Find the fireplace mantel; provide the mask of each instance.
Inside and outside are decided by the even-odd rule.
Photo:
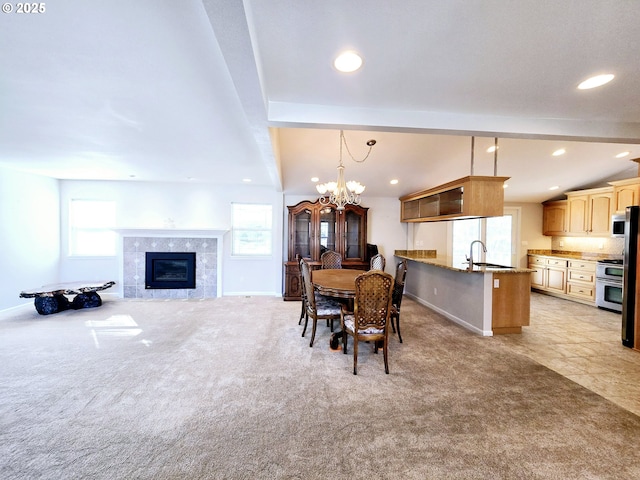
[[[149,228],[121,228],[119,229],[114,229],[115,232],[123,236],[136,237],[143,237],[145,236],[152,237],[221,237],[230,230],[226,229],[189,229],[159,228],[155,229]]]

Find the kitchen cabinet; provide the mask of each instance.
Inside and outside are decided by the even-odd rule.
[[[543,205],[543,234],[550,236],[556,235],[559,236],[566,235],[568,222],[567,209],[567,200],[560,200],[556,201],[545,202]]]
[[[529,269],[537,270],[531,274],[531,287],[538,290],[560,294],[566,294],[567,270],[567,260],[557,258],[534,255],[529,255]]]
[[[568,235],[575,235],[609,236],[612,210],[613,187],[605,187],[601,188],[572,192],[567,192],[568,222]]]
[[[528,268],[538,271],[531,273],[531,288],[546,294],[589,305],[595,306],[595,283],[596,261],[583,259],[558,256],[528,254]]]
[[[504,199],[504,182],[510,177],[468,176],[431,189],[421,191],[401,197],[401,222],[425,222],[447,220],[458,218],[502,216]]]
[[[347,205],[343,211],[337,211],[334,205],[323,205],[316,201],[303,201],[294,206],[289,206],[288,227],[288,261],[284,263],[285,283],[284,300],[299,300],[301,292],[298,261],[299,257],[306,259],[311,265],[312,269],[320,267],[320,255],[329,249],[341,254],[343,267],[367,270],[368,266],[366,246],[367,246],[367,208],[354,205]]]
[[[640,205],[640,176],[628,179],[609,182],[609,184],[613,186],[613,213],[624,213],[627,206],[636,206]]]
[[[596,261],[576,260],[568,260],[567,288],[566,293],[571,296],[590,304],[595,304],[595,285],[596,265]]]
[[[492,330],[494,335],[503,334],[522,333],[522,326],[528,326],[530,322],[530,292],[531,284],[527,274],[496,273],[493,274],[492,303]]]

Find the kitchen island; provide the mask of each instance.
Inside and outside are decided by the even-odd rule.
[[[490,266],[479,264],[469,270],[468,265],[455,265],[451,257],[439,257],[435,250],[396,250],[394,255],[399,258],[410,260],[405,287],[405,294],[420,303],[434,310],[467,329],[484,336],[522,332],[522,326],[529,325],[530,305],[531,269]]]

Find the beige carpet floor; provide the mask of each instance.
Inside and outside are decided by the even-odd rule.
[[[384,374],[382,358],[368,346],[360,350],[358,376],[352,375],[352,356],[329,350],[329,329],[319,325],[315,348],[310,348],[297,323],[300,304],[275,298],[224,297],[219,299],[151,301],[106,299],[103,307],[43,316],[28,308],[0,316],[0,479],[317,479],[324,478],[443,479],[640,479],[640,418],[494,340],[473,335],[411,300],[404,299],[402,319],[404,344],[391,339],[389,376]]]

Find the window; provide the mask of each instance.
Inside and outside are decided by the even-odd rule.
[[[232,203],[232,255],[236,255],[263,256],[272,254],[272,206],[261,204],[246,204]]]
[[[112,230],[115,226],[115,202],[111,201],[87,200],[72,199],[70,203],[69,216],[69,254],[73,256],[112,256],[116,254],[116,233]]]
[[[475,261],[483,261],[508,266],[515,266],[517,262],[514,249],[516,242],[516,232],[515,227],[517,223],[516,218],[517,212],[510,211],[503,216],[453,221],[453,246],[452,250],[453,260],[453,265],[464,268],[469,255],[471,242],[475,240],[482,240],[485,244],[487,249],[486,253],[482,251],[482,247],[478,244],[474,245],[473,255]]]
[[[481,239],[481,222],[479,218],[473,218],[475,219],[457,220],[453,222],[453,265],[463,268],[469,254],[471,241]],[[477,252],[481,250],[481,246],[474,244],[474,261],[481,261],[481,257],[479,257]]]

